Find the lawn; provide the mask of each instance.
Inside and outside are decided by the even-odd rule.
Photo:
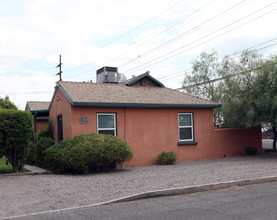
[[[10,163],[7,165],[6,166],[6,161],[4,159],[0,158],[0,174],[10,173],[14,172],[13,171],[12,167]],[[23,171],[24,172],[28,172],[30,171],[24,168]]]

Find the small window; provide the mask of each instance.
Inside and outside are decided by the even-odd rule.
[[[116,136],[116,114],[112,113],[98,113],[97,116],[97,133],[100,134],[109,134],[115,136]]]
[[[192,113],[180,113],[178,114],[179,118],[179,141],[192,141],[194,140],[193,127],[193,117]]]

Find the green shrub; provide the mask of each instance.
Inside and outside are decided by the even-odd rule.
[[[161,165],[172,165],[176,163],[176,154],[173,152],[162,152],[158,157],[158,164]]]
[[[245,150],[246,154],[249,155],[256,155],[257,153],[257,148],[256,147],[248,146],[250,147],[246,147]]]
[[[44,164],[44,162],[46,151],[48,148],[55,144],[53,139],[52,139],[48,137],[41,137],[36,145],[36,164],[39,166],[43,166]]]
[[[78,136],[70,140],[63,141],[53,146],[46,150],[45,165],[50,169],[57,173],[86,173],[91,172],[97,170],[109,170],[115,168],[117,164],[122,164],[131,159],[133,155],[130,147],[121,139],[117,137],[109,135],[95,134],[91,134],[85,135]]]
[[[46,129],[40,129],[38,136],[38,140],[43,137],[47,137],[53,139],[54,139],[53,134],[53,123],[52,118],[50,121],[49,119]]]
[[[68,173],[69,168],[65,166],[67,165],[66,164],[64,160],[66,149],[67,148],[69,148],[69,144],[70,140],[68,139],[67,139],[56,144],[47,149],[45,153],[44,163],[44,167],[50,170],[52,170],[56,172],[57,173]]]
[[[30,142],[27,147],[25,151],[25,157],[24,162],[30,165],[34,165],[36,162],[36,144],[30,141]]]
[[[32,136],[32,127],[33,117],[31,113],[23,111],[17,110],[0,109],[0,159],[3,155],[9,161],[13,168],[13,172],[18,172],[22,170],[23,166],[23,163],[25,156],[26,149]]]

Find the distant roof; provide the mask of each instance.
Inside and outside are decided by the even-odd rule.
[[[48,111],[50,103],[51,102],[35,101],[28,101],[27,104],[27,106],[29,110],[29,111],[33,112],[31,111],[46,111],[46,110]]]
[[[114,106],[137,107],[219,107],[220,104],[210,101],[192,96],[178,91],[163,87],[157,87],[131,86],[127,86],[127,84],[118,84],[100,83],[78,82],[73,82],[59,81],[57,84],[56,89],[59,88],[65,96],[69,102],[73,105],[82,106]]]

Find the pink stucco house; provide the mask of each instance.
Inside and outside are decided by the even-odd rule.
[[[115,135],[126,141],[132,149],[134,157],[127,165],[138,165],[155,164],[160,153],[164,151],[174,151],[177,156],[177,161],[198,160],[216,158],[232,155],[244,154],[244,148],[251,145],[257,147],[261,152],[261,133],[259,128],[245,129],[216,129],[213,125],[213,108],[220,107],[220,104],[199,98],[167,88],[160,82],[147,73],[140,75],[122,83],[118,83],[115,79],[116,71],[111,73],[103,68],[97,71],[98,83],[84,82],[67,82],[61,81],[57,82],[53,96],[49,106],[49,117],[53,119],[54,129],[54,137],[56,142],[83,134],[96,133]]]

